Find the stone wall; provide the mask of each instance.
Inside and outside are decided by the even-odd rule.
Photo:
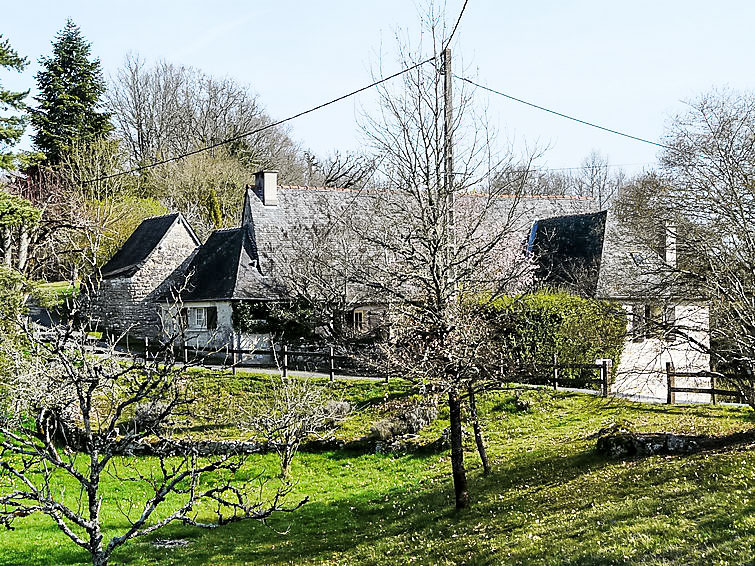
[[[93,317],[101,329],[115,334],[127,333],[134,337],[158,337],[162,332],[158,306],[154,301],[154,292],[196,249],[195,241],[182,222],[176,222],[168,230],[162,240],[133,275],[129,277],[115,277],[102,280],[94,295],[92,305]]]

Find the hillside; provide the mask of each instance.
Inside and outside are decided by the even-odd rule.
[[[627,461],[609,461],[594,452],[596,432],[617,422],[636,431],[664,431],[718,435],[753,428],[751,410],[734,407],[643,405],[562,392],[534,391],[522,395],[530,407],[524,410],[507,391],[488,395],[482,404],[493,473],[484,479],[470,438],[467,456],[473,507],[460,515],[453,512],[448,451],[425,450],[411,454],[362,454],[344,451],[300,454],[295,462],[296,495],[307,494],[311,501],[294,514],[280,515],[266,525],[249,522],[206,531],[176,525],[148,539],[131,542],[114,556],[114,562],[145,565],[338,564],[649,564],[746,564],[755,545],[755,458],[750,447],[741,445],[685,456],[652,457]],[[0,533],[0,565],[84,564],[85,559],[46,518],[27,518],[16,523],[16,531]],[[347,439],[381,414],[380,384],[351,383],[342,388],[360,409],[340,432]],[[421,434],[420,444],[436,439],[445,425],[442,412],[439,419]],[[255,457],[250,473],[275,470],[274,456]],[[153,546],[154,539],[186,539],[188,546],[164,549]],[[124,523],[113,506],[105,503],[114,526]],[[109,479],[115,492],[127,494],[130,487]],[[393,386],[394,397],[402,388]],[[139,464],[148,467],[148,458]]]

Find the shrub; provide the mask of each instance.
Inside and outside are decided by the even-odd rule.
[[[592,363],[598,358],[610,358],[617,365],[621,354],[626,332],[626,315],[620,305],[606,301],[588,299],[562,292],[542,292],[499,298],[489,304],[488,311],[489,321],[493,326],[497,348],[504,356],[503,363],[514,369],[530,368],[536,375],[551,371],[544,368],[551,364],[555,353],[561,363]]]

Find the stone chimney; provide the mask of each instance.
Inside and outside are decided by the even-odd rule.
[[[255,173],[255,183],[256,193],[261,196],[261,200],[265,206],[277,206],[278,202],[277,195],[277,179],[278,171],[274,170],[265,170]]]
[[[677,229],[676,224],[672,221],[669,220],[665,222],[664,230],[665,236],[665,261],[668,266],[675,269],[677,265]]]

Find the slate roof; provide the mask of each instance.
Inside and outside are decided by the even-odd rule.
[[[277,188],[277,206],[265,206],[258,191],[253,187],[247,189],[242,216],[242,228],[215,230],[182,271],[171,276],[176,281],[188,281],[185,290],[180,293],[181,300],[187,302],[250,299],[267,300],[280,298],[280,291],[275,282],[275,263],[302,252],[297,246],[303,229],[328,226],[336,219],[353,220],[360,217],[369,223],[370,215],[375,213],[376,197],[384,198],[387,194],[366,190],[284,185]],[[513,198],[520,198],[519,211],[514,228],[525,238],[532,221],[540,216],[594,209],[595,205],[591,199],[568,197],[545,197],[544,196],[502,197],[496,202],[502,216],[511,206]],[[474,195],[459,197],[460,208],[472,205],[481,197]],[[171,292],[161,293],[159,300],[170,300]]]
[[[390,202],[391,194],[378,191],[364,191],[357,189],[336,189],[320,187],[292,186],[279,186],[277,192],[278,206],[265,206],[254,188],[248,188],[242,222],[247,221],[251,223],[263,270],[266,266],[266,259],[273,249],[279,250],[292,244],[300,227],[325,226],[334,219],[364,217],[368,223],[371,214],[376,214],[376,202]],[[489,216],[491,221],[505,216],[517,198],[517,211],[512,228],[524,241],[533,222],[543,217],[594,211],[597,206],[593,199],[583,197],[528,195],[502,195],[494,200],[494,208]],[[482,201],[482,196],[472,194],[457,197],[458,213],[460,220],[465,206],[473,207],[476,201]]]
[[[149,218],[144,220],[120,248],[101,269],[102,278],[131,277],[139,270],[152,252],[158,246],[172,226],[180,221],[199,246],[199,241],[189,225],[180,213],[175,213]]]
[[[603,211],[598,213],[538,219],[533,225],[528,246],[536,258],[538,276],[547,283],[589,296],[605,299],[658,299],[664,296],[683,294],[689,296],[689,290],[685,291],[678,281],[670,280],[670,271],[658,253],[633,238],[631,230],[612,212]]]
[[[607,211],[597,213],[552,217],[538,220],[533,224],[528,244],[528,248],[537,260],[537,277],[551,284],[570,288],[582,294],[594,296],[597,290],[604,240]]]
[[[212,233],[205,244],[201,246],[184,270],[186,280],[180,282],[185,289],[179,293],[181,300],[186,302],[247,299],[264,299],[269,297],[273,291],[274,287],[270,279],[261,273],[253,232],[249,226],[243,226],[239,228],[218,230]],[[160,296],[160,300],[168,300],[173,294],[169,291]]]

